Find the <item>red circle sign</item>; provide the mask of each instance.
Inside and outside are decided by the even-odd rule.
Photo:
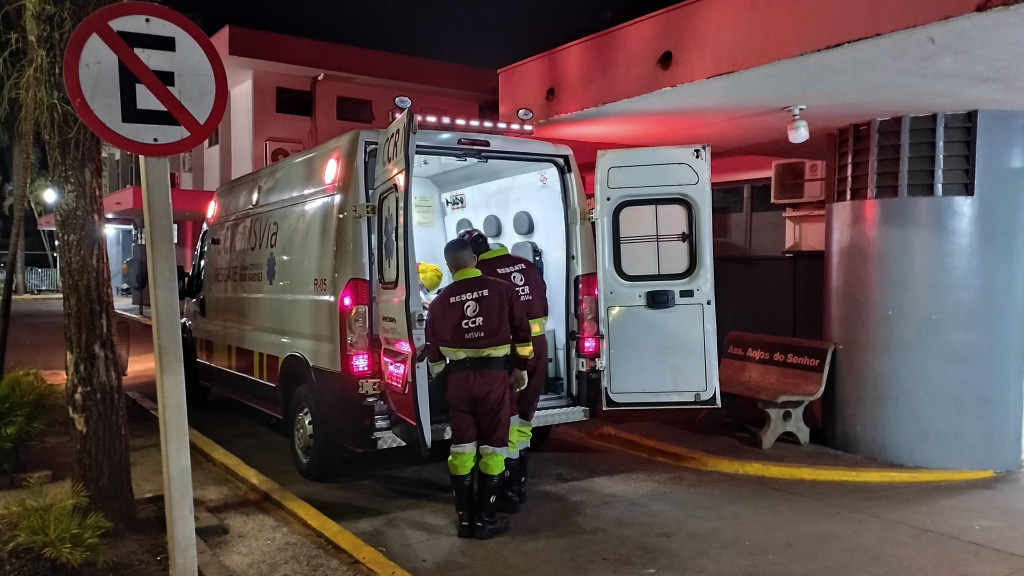
[[[129,152],[146,156],[168,156],[188,151],[201,145],[218,127],[226,108],[228,92],[226,74],[219,55],[207,36],[193,23],[181,14],[162,6],[140,2],[127,2],[110,5],[89,15],[74,31],[65,52],[64,81],[72,106],[86,125],[109,144]]]

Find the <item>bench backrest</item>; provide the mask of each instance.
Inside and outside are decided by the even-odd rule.
[[[721,392],[772,402],[779,402],[787,400],[813,400],[819,398],[823,393],[834,348],[834,343],[730,331],[726,336],[719,372]]]

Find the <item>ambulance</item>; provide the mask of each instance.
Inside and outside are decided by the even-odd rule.
[[[352,452],[407,445],[424,452],[450,438],[443,382],[431,380],[423,354],[427,309],[417,273],[419,262],[443,268],[442,288],[452,280],[443,260],[444,244],[464,228],[480,228],[493,243],[534,262],[545,278],[550,312],[544,328],[550,351],[545,388],[534,423],[535,444],[554,425],[587,419],[595,409],[718,407],[717,339],[712,255],[710,161],[706,145],[605,151],[597,156],[595,190],[591,206],[570,148],[521,136],[529,128],[519,124],[413,115],[405,111],[384,131],[354,131],[221,186],[210,204],[186,286],[182,328],[188,396],[195,404],[213,388],[285,421],[295,465],[309,479],[325,478]]]

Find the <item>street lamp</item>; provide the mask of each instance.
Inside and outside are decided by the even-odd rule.
[[[58,198],[57,193],[53,188],[47,188],[43,193],[43,198],[46,203],[50,205],[54,204]]]

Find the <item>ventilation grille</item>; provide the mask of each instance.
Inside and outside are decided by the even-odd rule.
[[[838,132],[835,138],[835,201],[934,196],[973,196],[976,112],[962,113],[890,118],[852,125]]]

